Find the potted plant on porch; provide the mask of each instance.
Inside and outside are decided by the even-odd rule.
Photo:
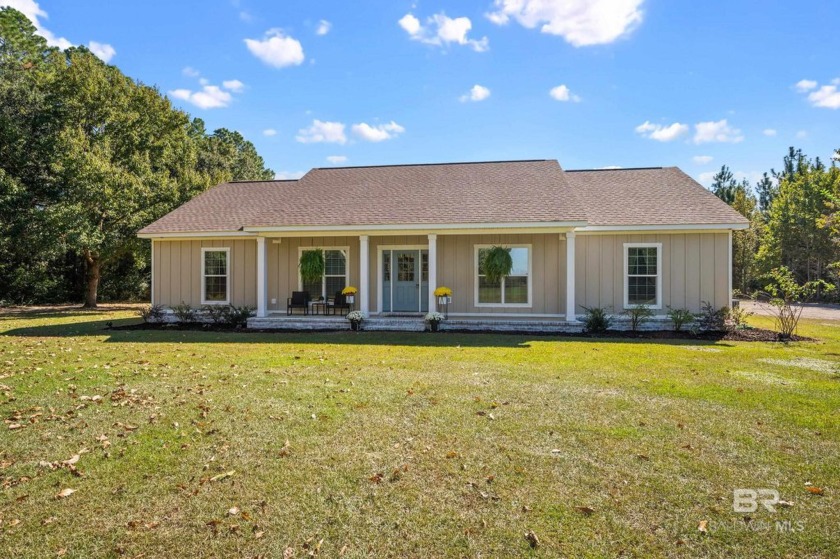
[[[364,319],[364,316],[362,312],[358,310],[349,312],[346,316],[347,320],[350,321],[352,331],[359,331],[361,327],[361,323]]]
[[[500,246],[493,246],[485,252],[481,265],[484,274],[487,281],[494,284],[499,282],[512,271],[513,265],[511,254],[511,249]]]
[[[301,254],[299,265],[301,279],[304,284],[311,284],[320,282],[325,270],[325,264],[324,253],[322,249],[314,249],[310,250],[304,250]]]
[[[425,315],[425,320],[429,325],[431,332],[438,332],[440,323],[445,318],[443,314],[438,312],[430,312]]]
[[[345,297],[346,302],[351,305],[353,305],[355,301],[355,295],[358,289],[352,286],[346,286],[341,292]]]

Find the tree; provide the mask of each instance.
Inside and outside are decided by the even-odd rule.
[[[828,265],[837,259],[838,247],[832,243],[830,229],[823,226],[831,204],[831,192],[837,190],[840,173],[834,166],[828,169],[817,159],[813,161],[808,160],[801,151],[792,149],[786,158],[783,172],[774,174],[779,177],[778,191],[768,213],[765,241],[759,252],[759,257],[765,271],[783,266],[789,269],[798,283],[803,283],[825,279]]]
[[[711,187],[713,193],[729,205],[733,203],[737,186],[737,182],[727,165],[723,165],[718,173],[714,175]]]
[[[733,283],[736,288],[743,293],[750,293],[755,279],[756,265],[756,254],[760,246],[761,236],[764,227],[761,215],[756,209],[757,203],[755,197],[751,195],[743,183],[735,191],[732,207],[742,215],[750,220],[750,228],[743,230],[733,231],[732,235]]]
[[[0,275],[0,301],[6,299],[22,302],[65,301],[84,295],[86,306],[96,306],[103,270],[117,272],[105,285],[111,295],[140,296],[149,271],[149,243],[136,239],[136,231],[216,183],[236,179],[265,179],[274,177],[252,144],[239,133],[221,129],[208,136],[203,122],[177,110],[155,89],[129,79],[115,67],[106,65],[81,46],[63,52],[47,44],[27,18],[12,8],[1,8],[0,13]]]
[[[760,180],[756,184],[756,190],[758,194],[758,208],[763,216],[767,215],[778,192],[778,187],[776,182],[765,172]]]

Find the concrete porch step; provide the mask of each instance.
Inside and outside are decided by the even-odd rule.
[[[440,324],[440,331],[500,332],[567,333],[580,333],[583,326],[579,323],[569,323],[562,321],[489,319],[447,319]],[[350,322],[343,317],[305,316],[285,316],[253,317],[248,320],[248,328],[255,329],[298,331],[351,330]],[[362,331],[388,331],[423,332],[428,328],[422,317],[403,317],[390,316],[386,317],[369,317],[362,322]]]

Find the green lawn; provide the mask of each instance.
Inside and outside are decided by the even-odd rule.
[[[107,331],[105,323],[137,320],[122,312],[0,315],[0,535],[0,557],[306,557],[310,553],[324,557],[837,557],[840,553],[840,323],[803,322],[799,331],[820,341],[790,344],[622,341],[524,336],[378,333],[254,334],[166,331]],[[734,488],[774,489],[794,506],[747,514],[732,512]],[[523,535],[532,530],[540,544],[533,550]],[[822,496],[809,492],[807,482],[825,490]],[[752,317],[753,324],[769,325],[768,319]],[[60,464],[78,455],[73,468]],[[65,488],[76,492],[58,499]],[[707,520],[707,534],[697,530]]]

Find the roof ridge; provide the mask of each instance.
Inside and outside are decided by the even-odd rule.
[[[382,165],[339,166],[337,167],[316,167],[311,170],[335,170],[354,169],[377,168],[400,167],[442,166],[455,165],[468,165],[491,164],[520,163],[529,163],[553,161],[552,159],[525,159],[523,160],[496,160],[474,161],[447,162],[427,163],[386,164]]]
[[[565,169],[564,171],[568,173],[583,172],[615,171],[625,171],[648,170],[659,170],[667,168],[663,166],[651,166],[649,167],[630,167],[608,168],[586,169]]]
[[[226,184],[249,183],[256,183],[279,182],[296,182],[300,179],[271,179],[269,180],[232,180],[222,184]]]

